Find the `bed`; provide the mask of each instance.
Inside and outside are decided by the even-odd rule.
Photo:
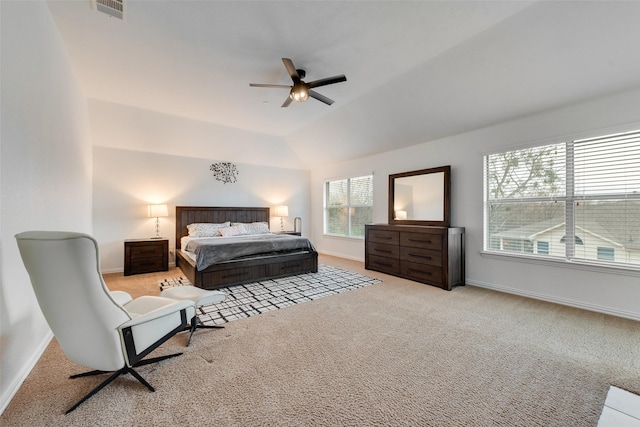
[[[246,255],[235,259],[218,261],[205,267],[201,259],[196,259],[192,252],[187,252],[182,246],[184,241],[190,241],[185,245],[193,246],[189,239],[182,239],[189,236],[188,226],[195,224],[222,224],[226,222],[248,224],[265,222],[269,224],[270,216],[268,207],[198,207],[176,206],[176,265],[195,286],[206,289],[212,289],[239,284],[318,271],[318,253],[308,239],[295,236],[275,234],[271,236],[275,239],[291,241],[291,246],[298,249],[270,250],[266,253]],[[239,240],[232,237],[229,242]],[[306,248],[302,241],[308,242]],[[301,241],[293,242],[297,239]]]

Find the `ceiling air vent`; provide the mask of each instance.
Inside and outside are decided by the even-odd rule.
[[[107,14],[113,17],[126,21],[126,0],[91,0],[94,9]]]

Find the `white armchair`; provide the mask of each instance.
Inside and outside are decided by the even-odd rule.
[[[145,296],[134,299],[125,292],[108,290],[100,272],[98,245],[94,238],[86,234],[70,232],[44,231],[28,231],[15,236],[41,310],[66,356],[74,362],[94,370],[69,377],[74,378],[111,372],[111,375],[65,412],[69,413],[120,375],[130,373],[151,391],[156,390],[132,368],[181,355],[179,353],[142,360],[152,351],[175,334],[187,328],[195,316],[195,304],[187,300],[179,301],[161,297]]]

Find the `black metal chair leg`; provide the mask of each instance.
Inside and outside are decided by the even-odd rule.
[[[186,345],[187,348],[190,344],[191,339],[197,327],[199,320],[199,319],[196,314],[191,320],[191,325],[189,329],[189,336]]]
[[[133,365],[133,367],[137,367],[144,366],[150,364],[159,362],[164,360],[182,355],[183,353],[179,352],[181,353],[176,353],[168,355],[160,356],[152,358],[146,359],[144,359]]]
[[[100,384],[92,390],[86,395],[66,411],[65,414],[68,414],[77,408],[77,407],[110,383],[121,374],[126,373],[128,368],[123,368],[117,371],[116,371]]]
[[[155,392],[155,389],[141,376],[133,369],[131,368],[127,368],[127,372],[129,373],[137,379],[151,391],[149,392]]]
[[[129,373],[150,390],[150,392],[155,392],[155,389],[140,375],[133,369],[129,367],[126,367],[114,372],[106,379],[66,411],[65,414],[68,414],[76,409],[81,404],[95,394],[122,374]],[[135,364],[135,367],[147,365],[178,356],[184,353],[176,353],[173,354],[142,360]],[[107,373],[110,373],[107,371],[103,371],[96,370],[70,376],[70,379]]]
[[[204,325],[200,320],[198,316],[195,316],[191,321],[190,333],[187,342],[186,346],[188,347],[190,343],[192,336],[196,329],[222,329],[225,327],[222,325]]]
[[[111,371],[92,370],[94,371],[83,372],[85,373],[76,374],[69,376],[69,379],[73,379],[82,377],[99,375],[102,374],[110,373]]]

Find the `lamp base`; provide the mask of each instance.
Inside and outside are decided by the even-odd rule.
[[[153,237],[149,238],[151,239],[163,239],[163,237],[161,236],[155,236]]]
[[[150,238],[152,239],[162,239],[162,238],[159,233],[159,218],[156,218],[156,233],[155,237]]]

